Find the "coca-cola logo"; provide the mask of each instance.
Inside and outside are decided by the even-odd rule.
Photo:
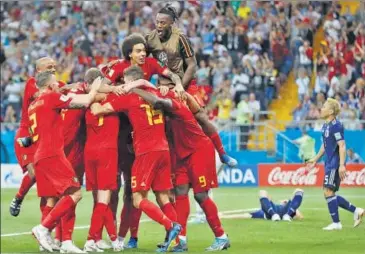
[[[346,177],[344,181],[343,180],[343,184],[348,185],[353,185],[357,186],[361,185],[365,185],[365,168],[364,168],[360,171],[347,171],[346,173]]]
[[[318,166],[309,171],[304,167],[301,167],[296,170],[290,171],[283,171],[280,167],[276,167],[271,170],[271,171],[268,176],[268,183],[271,185],[316,185],[317,181],[317,174],[319,170]]]

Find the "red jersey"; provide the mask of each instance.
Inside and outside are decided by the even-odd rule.
[[[103,74],[111,81],[114,83],[117,82],[124,82],[123,77],[124,70],[131,66],[131,62],[126,60],[121,60],[110,68],[106,68],[106,67],[102,69]],[[144,64],[139,66],[143,70],[144,74],[144,79],[146,80],[150,80],[152,76],[152,75],[156,74],[161,75],[168,68],[166,67],[162,67],[155,58],[147,57],[145,58],[145,62]]]
[[[85,115],[86,109],[62,109],[61,113],[63,121],[63,132],[65,148],[74,143],[75,142],[83,142],[83,138],[85,137],[85,132],[83,123],[83,119]],[[84,86],[80,86],[79,88],[71,89],[69,93],[80,94],[85,94],[86,92]]]
[[[174,145],[174,151],[179,159],[183,159],[187,157],[193,153],[197,150],[202,149],[211,141],[204,133],[193,114],[187,106],[183,103],[177,100],[170,97],[172,101],[173,107],[173,115],[170,119],[169,123],[171,127],[173,135]]]
[[[165,132],[164,117],[162,111],[158,110],[153,110],[151,105],[149,104],[136,94],[129,94],[127,95],[108,97],[107,100],[111,105],[115,111],[123,111],[127,114],[133,128],[133,143],[135,154],[136,156],[155,151],[162,151],[169,150]],[[156,91],[151,89],[150,92],[154,92]]]
[[[73,98],[54,92],[50,91],[42,94],[33,101],[29,107],[28,111],[30,127],[32,134],[33,143],[37,143],[37,149],[34,158],[34,163],[45,158],[61,155],[64,155],[63,119],[62,121],[61,110],[63,108],[67,108]]]
[[[22,108],[20,123],[20,128],[24,128],[28,129],[29,127],[28,108],[34,98],[35,93],[39,92],[38,91],[38,89],[36,85],[36,81],[34,77],[30,77],[27,81],[25,85],[24,92]]]
[[[113,114],[98,116],[93,115],[88,108],[85,115],[86,125],[86,139],[85,150],[90,150],[94,149],[107,148],[117,149],[118,147],[119,118],[118,114]],[[107,98],[113,98],[117,95],[112,94],[108,94]],[[104,104],[105,102],[101,103]]]

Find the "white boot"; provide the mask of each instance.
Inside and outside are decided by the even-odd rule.
[[[341,222],[337,222],[339,223],[332,223],[326,227],[323,228],[323,230],[329,231],[336,230],[340,230],[342,229],[342,225]]]
[[[274,214],[271,219],[273,221],[280,221],[281,219],[279,215],[278,214]]]
[[[76,246],[74,244],[71,240],[65,240],[67,241],[63,241],[61,246],[60,253],[85,253],[87,252],[80,249]]]
[[[287,214],[285,214],[282,219],[284,221],[286,221],[291,222],[292,220],[292,218]]]
[[[105,241],[104,240],[100,240],[96,242],[96,246],[100,249],[107,250],[105,249],[110,249],[113,247]]]
[[[119,241],[118,239],[114,241],[113,240],[112,245],[114,252],[119,252],[123,250],[124,248],[124,243]]]
[[[362,217],[364,216],[364,209],[360,208],[356,208],[355,212],[354,213],[354,227],[356,227],[360,225],[362,221]]]
[[[103,250],[98,248],[96,245],[94,240],[87,240],[84,246],[84,251],[87,252],[104,252]]]
[[[48,229],[41,225],[40,225],[33,227],[32,232],[33,235],[37,240],[41,247],[43,247],[46,251],[53,252],[53,250],[49,240],[51,237]]]

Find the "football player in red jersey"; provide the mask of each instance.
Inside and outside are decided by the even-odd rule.
[[[20,212],[22,202],[29,189],[33,186],[35,182],[33,162],[33,157],[35,152],[36,146],[32,144],[29,131],[30,125],[28,117],[28,108],[30,104],[33,100],[39,89],[36,86],[34,77],[30,77],[27,81],[25,85],[23,101],[22,108],[22,112],[20,121],[20,125],[16,133],[14,145],[15,147],[15,153],[19,164],[23,170],[25,174],[23,178],[19,189],[16,195],[12,201],[10,205],[10,214],[13,216],[18,216]],[[48,71],[55,73],[56,62],[52,58],[48,57],[37,59],[36,64],[36,72],[39,73],[44,71]],[[43,208],[44,202],[41,202],[41,209]]]
[[[175,9],[168,4],[159,11],[156,17],[156,29],[146,36],[147,46],[148,52],[165,65],[173,72],[177,74],[181,78],[184,89],[193,96],[202,107],[204,106],[204,102],[199,94],[200,92],[196,84],[195,76],[196,68],[196,63],[195,54],[190,41],[180,30],[173,25],[178,16]],[[212,141],[219,154],[221,161],[229,166],[233,167],[237,165],[237,161],[226,153],[216,128],[209,120],[207,113],[203,109],[201,112],[195,115],[204,132]],[[161,76],[159,80],[159,85],[171,86],[174,82]]]
[[[121,111],[127,113],[133,128],[133,143],[135,155],[135,160],[132,167],[131,185],[133,194],[133,205],[140,209],[152,219],[165,227],[169,234],[167,244],[158,250],[160,252],[165,252],[179,233],[181,229],[180,225],[173,222],[177,220],[175,209],[169,200],[168,191],[172,188],[172,184],[170,176],[171,170],[170,154],[165,132],[164,119],[161,111],[156,111],[147,103],[137,95],[131,93],[130,95],[114,96],[106,99],[105,105],[94,103],[91,109],[93,114],[100,115]],[[124,78],[127,83],[143,78],[143,72],[141,68],[137,66],[132,66],[124,71]],[[157,206],[148,200],[148,191],[152,188],[159,203],[163,205],[162,210]]]
[[[84,154],[84,158],[86,178],[86,189],[93,192],[94,200],[94,207],[91,219],[91,223],[87,240],[84,247],[84,251],[91,252],[100,251],[96,244],[96,242],[101,240],[101,233],[104,225],[111,240],[114,251],[119,251],[123,250],[123,243],[118,241],[117,237],[116,226],[114,222],[114,216],[111,208],[109,204],[112,194],[117,188],[118,156],[118,146],[119,116],[116,114],[94,116],[88,108],[85,115],[86,125],[86,140]],[[92,78],[102,77],[102,73],[98,69],[92,68],[85,75]],[[109,96],[117,96],[115,95],[106,95]]]
[[[173,248],[173,252],[187,251],[186,232],[186,225],[190,211],[188,194],[190,186],[194,189],[194,197],[204,211],[208,222],[216,238],[214,243],[205,250],[210,251],[214,251],[226,249],[230,248],[230,243],[221,225],[216,204],[208,197],[208,191],[212,188],[218,187],[218,183],[215,166],[215,153],[214,146],[211,141],[204,133],[193,114],[199,112],[200,108],[196,101],[190,94],[186,94],[187,104],[178,99],[174,93],[170,92],[165,99],[161,98],[153,94],[140,89],[134,89],[133,92],[141,97],[150,104],[157,110],[159,109],[171,114],[169,123],[174,131],[172,131],[174,152],[176,153],[177,160],[174,170],[175,179],[176,207],[179,222],[183,228],[182,232],[179,236],[179,244]]]
[[[146,42],[144,38],[141,34],[135,33],[125,38],[124,42],[123,40],[122,51],[124,56],[124,60],[118,60],[110,62],[108,65],[102,67],[101,69],[106,78],[107,78],[113,83],[124,83],[123,76],[124,70],[132,65],[141,67],[143,71],[145,81],[146,80],[150,80],[153,74],[170,78],[175,85],[177,90],[183,91],[181,80],[178,75],[170,71],[167,67],[163,67],[155,58],[150,57],[146,57]]]
[[[52,252],[50,231],[54,228],[57,222],[61,219],[62,227],[68,234],[71,238],[74,225],[73,215],[75,207],[81,198],[80,184],[70,163],[67,159],[64,152],[63,120],[61,114],[61,109],[66,108],[79,108],[88,107],[93,101],[97,91],[101,84],[101,79],[97,79],[93,84],[89,94],[77,95],[64,95],[58,92],[59,86],[53,73],[45,71],[38,74],[36,78],[36,84],[39,90],[39,95],[30,105],[28,111],[30,126],[32,137],[32,142],[37,144],[37,149],[34,155],[34,163],[38,196],[43,197],[47,199],[47,204],[43,211],[41,224],[36,226],[32,229],[32,233],[42,247],[46,250]],[[63,239],[61,248],[61,252],[83,253],[82,251],[74,245],[70,239]],[[58,203],[54,205],[58,199]]]

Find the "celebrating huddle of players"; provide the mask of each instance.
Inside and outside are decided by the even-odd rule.
[[[143,212],[166,229],[165,241],[158,245],[157,252],[165,252],[170,249],[175,252],[187,251],[187,222],[190,212],[188,192],[192,187],[195,200],[199,203],[216,238],[214,242],[207,250],[212,251],[227,249],[230,243],[219,219],[217,206],[208,195],[209,189],[218,187],[215,163],[215,149],[219,153],[221,161],[229,166],[235,166],[237,162],[226,154],[216,129],[208,120],[194,80],[196,61],[189,41],[179,30],[172,26],[177,16],[173,8],[166,6],[156,16],[156,29],[145,38],[137,33],[126,38],[122,47],[124,59],[111,62],[104,66],[88,69],[82,83],[67,85],[57,81],[55,77],[55,61],[47,56],[36,61],[37,75],[26,82],[21,124],[16,137],[16,155],[25,175],[18,193],[11,204],[10,211],[15,217],[19,214],[22,201],[32,185],[36,182],[38,195],[41,199],[41,224],[32,228],[32,233],[39,243],[41,249],[49,251],[59,250],[63,253],[101,252],[110,247],[116,252],[124,249],[123,241],[127,231],[131,230],[131,239],[127,245],[132,248],[137,246],[138,223]],[[80,186],[85,172],[86,191],[93,191],[94,203],[89,231],[83,251],[73,244],[72,237],[75,221],[75,207],[82,197]],[[120,219],[120,228],[117,234],[116,217],[121,173],[125,181],[124,203]],[[158,89],[147,81],[155,74],[159,75]],[[111,241],[111,247],[101,239],[104,226]],[[158,206],[147,199],[150,188],[155,193]],[[50,237],[54,229],[56,238]],[[147,50],[154,58],[147,57]]]

